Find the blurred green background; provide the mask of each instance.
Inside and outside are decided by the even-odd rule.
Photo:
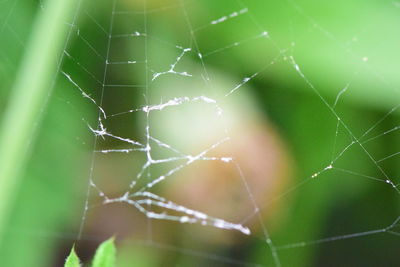
[[[109,115],[140,107],[148,103],[157,104],[177,96],[207,95],[220,99],[232,127],[233,135],[243,139],[247,147],[258,144],[249,129],[260,129],[266,141],[276,144],[280,169],[262,165],[251,167],[249,173],[281,173],[271,192],[267,187],[257,200],[263,214],[262,219],[276,247],[385,228],[393,223],[399,214],[398,192],[384,180],[389,179],[397,186],[399,179],[399,156],[381,160],[400,151],[400,142],[398,138],[399,112],[396,108],[399,103],[400,61],[399,4],[392,1],[350,1],[320,2],[304,0],[275,2],[258,0],[238,1],[202,1],[148,0],[143,14],[144,2],[139,0],[117,0],[114,13],[112,1],[74,1],[62,21],[62,44],[66,43],[52,60],[55,66],[62,59],[61,70],[70,75],[81,88],[99,103],[103,93],[102,107]],[[144,159],[139,153],[126,156],[103,156],[93,152],[94,136],[87,125],[95,129],[99,110],[68,79],[54,69],[48,76],[49,97],[34,120],[26,143],[28,159],[20,170],[21,182],[14,191],[6,227],[1,239],[1,266],[61,266],[72,245],[76,244],[78,252],[87,262],[98,243],[115,234],[119,251],[119,266],[189,266],[274,265],[271,252],[259,227],[247,238],[236,235],[211,241],[198,240],[195,231],[209,231],[218,235],[218,230],[162,221],[148,222],[132,207],[119,208],[114,206],[98,207],[99,201],[92,191],[87,219],[82,237],[77,240],[84,207],[92,157],[95,157],[94,180],[114,196],[138,171]],[[397,251],[399,240],[395,234],[381,233],[354,238],[277,250],[282,266],[396,266],[399,259]],[[35,21],[51,9],[46,1],[18,0],[0,1],[0,78],[0,113],[4,115],[24,57],[36,52],[28,49],[35,34]],[[180,113],[152,116],[151,125],[156,135],[176,143],[176,147],[190,150],[202,143],[201,138],[215,138],[213,134],[192,131],[188,123],[195,116],[202,121],[199,128],[217,128],[205,109],[192,110],[190,106]],[[117,135],[139,140],[145,140],[145,114],[135,112],[127,116],[105,119],[105,126]],[[166,75],[151,83],[152,73],[166,71],[182,52],[177,46],[193,48],[176,64],[176,71],[192,73],[194,79],[175,75]],[[146,83],[146,70],[144,61],[148,59],[147,80],[150,89],[119,86],[106,86],[101,94],[107,52],[109,63],[136,60],[138,64],[110,64],[105,80],[105,85],[142,85]],[[124,148],[117,140],[99,139],[96,149]],[[247,160],[257,159],[250,149],[233,152]],[[147,33],[146,38],[114,38],[119,34]],[[253,77],[229,97],[223,97],[246,77]],[[214,25],[210,22],[241,10],[245,12]],[[350,129],[352,135],[340,124],[324,100]],[[210,178],[205,187],[226,190]],[[313,180],[309,177],[329,166],[337,155],[332,169],[324,171]],[[180,194],[164,185],[157,193]],[[353,145],[340,154],[357,137],[364,146]],[[229,211],[236,208],[228,203],[216,204]],[[203,63],[208,71],[210,82],[205,81]],[[152,173],[162,173],[165,168],[151,168]],[[183,180],[189,189],[197,184]],[[108,32],[111,18],[114,22],[112,33]],[[205,212],[210,206],[198,204]],[[273,209],[268,209],[272,202],[278,205]],[[202,53],[204,59],[199,61],[198,52]],[[38,55],[38,66],[44,56]],[[241,137],[244,132],[250,132],[248,137]],[[194,32],[192,37],[187,18]],[[269,36],[259,36],[265,30]],[[154,236],[147,234],[151,228]]]

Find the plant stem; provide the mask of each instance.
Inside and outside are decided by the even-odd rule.
[[[21,178],[25,163],[28,158],[30,147],[34,144],[35,130],[41,121],[41,114],[52,88],[52,81],[56,74],[58,61],[66,43],[68,28],[67,22],[72,13],[75,0],[48,0],[43,10],[38,12],[28,44],[14,85],[12,89],[7,107],[5,111],[0,131],[0,242],[5,229]]]

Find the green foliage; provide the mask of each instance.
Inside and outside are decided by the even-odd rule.
[[[116,256],[116,250],[114,242],[114,238],[110,238],[102,243],[97,249],[93,260],[92,267],[113,267],[115,266]],[[74,248],[72,248],[70,253],[66,260],[64,267],[77,267],[81,266],[80,263],[79,259],[75,252]]]
[[[66,260],[65,265],[65,267],[80,267],[80,261],[73,247],[69,255]]]
[[[114,243],[114,238],[110,238],[99,246],[96,252],[93,262],[92,267],[110,267],[115,266],[116,250]]]

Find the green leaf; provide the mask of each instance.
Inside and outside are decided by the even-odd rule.
[[[110,238],[99,246],[95,254],[93,262],[92,267],[113,267],[115,266],[116,256],[116,249],[114,243],[114,238]]]
[[[75,251],[73,246],[69,255],[66,260],[64,267],[80,267],[80,261]]]

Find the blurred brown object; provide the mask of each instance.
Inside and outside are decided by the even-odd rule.
[[[274,220],[278,220],[278,209],[280,205],[279,201],[268,203],[283,191],[290,174],[290,160],[284,144],[273,127],[265,121],[255,120],[239,122],[235,128],[230,130],[231,140],[213,151],[212,156],[232,157],[232,161],[227,163],[219,160],[211,161],[201,161],[185,168],[174,178],[167,181],[163,195],[167,198],[179,203],[184,203],[186,207],[202,211],[212,216],[232,222],[246,224],[253,232],[260,232],[259,212],[263,221],[270,220],[274,226]],[[199,227],[192,233],[196,239],[203,239],[209,242],[219,242],[230,243],[241,240],[236,232],[222,230],[216,231],[210,231],[209,227]]]

